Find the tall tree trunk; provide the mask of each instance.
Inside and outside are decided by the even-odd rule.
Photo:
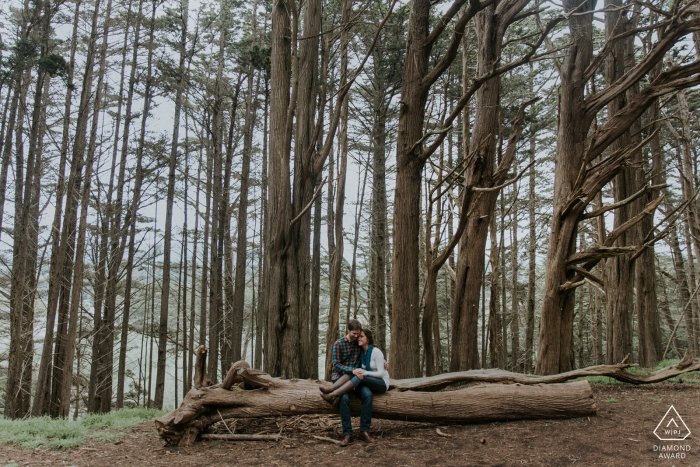
[[[31,81],[31,69],[14,72],[16,82],[20,108],[17,126],[15,130],[15,200],[12,260],[10,286],[10,342],[4,416],[10,419],[25,417],[29,413],[32,380],[34,307],[37,283],[40,187],[43,137],[46,130],[45,117],[46,96],[49,76],[44,67],[38,66],[28,139],[29,145],[25,161],[23,126],[28,87]],[[30,11],[28,3],[24,5],[23,20],[19,33],[22,40],[32,33],[36,34],[40,49],[39,62],[49,54],[52,12],[49,1],[36,3],[35,11]],[[11,147],[11,131],[6,137],[6,150]],[[38,31],[34,33],[31,26],[35,26]]]
[[[223,299],[223,227],[225,220],[222,215],[222,206],[225,204],[222,199],[222,186],[224,114],[225,85],[223,78],[223,72],[225,56],[225,46],[228,34],[226,20],[225,5],[223,0],[220,5],[221,20],[218,43],[218,55],[216,76],[213,88],[213,94],[211,133],[211,148],[208,157],[212,159],[212,205],[210,258],[211,262],[209,297],[209,349],[208,374],[214,383],[218,381],[218,371],[220,355],[220,347],[222,343]]]
[[[261,259],[259,260],[261,284],[259,289],[257,323],[256,331],[255,362],[256,368],[263,368],[264,360],[263,355],[264,339],[267,339],[268,308],[263,304],[266,298],[269,269],[267,250],[263,248],[268,237],[269,228],[267,204],[268,182],[268,143],[269,139],[268,126],[269,96],[270,98],[269,79],[266,74],[265,81],[263,112],[263,141],[260,196],[261,202],[261,229],[259,245],[260,245],[259,254]],[[264,371],[268,371],[266,367]]]
[[[108,281],[106,303],[106,307],[116,307],[116,288],[121,261],[128,241],[127,261],[125,267],[125,292],[122,316],[117,375],[117,395],[116,408],[123,408],[126,370],[126,358],[131,307],[131,295],[135,254],[137,211],[140,202],[143,173],[143,154],[146,132],[146,127],[151,101],[152,61],[152,47],[149,48],[145,91],[139,142],[136,153],[136,169],[132,201],[127,210],[121,230],[121,208],[123,201],[123,181],[125,177],[131,123],[134,118],[131,113],[134,95],[138,54],[138,47],[134,46],[130,67],[129,88],[127,93],[125,127],[122,136],[120,171],[120,183],[115,211],[115,231],[119,232],[119,243],[113,236],[112,243],[112,255],[110,261],[110,277]],[[143,8],[143,0],[139,0],[134,37],[134,44],[139,44],[141,27],[141,16]]]
[[[607,334],[606,363],[611,364],[621,362],[628,354],[632,355],[632,320],[634,307],[633,292],[634,268],[627,254],[607,259],[604,287],[606,294],[606,328]],[[607,85],[611,86],[625,74],[626,40],[617,40],[613,46],[613,52],[607,58],[605,72]],[[633,185],[634,172],[630,169],[625,169],[613,179],[613,195],[615,203],[623,201],[636,191]],[[618,22],[622,20],[620,9],[622,0],[606,0],[606,6],[613,8],[605,15],[606,37],[609,41],[620,29]],[[614,228],[618,228],[633,216],[632,205],[628,204],[615,209]],[[625,105],[627,100],[624,94],[608,103],[608,115],[614,115]],[[622,149],[631,142],[631,131],[627,131],[610,146],[612,151]],[[634,245],[635,241],[631,231],[622,235],[615,244],[618,246]]]
[[[580,78],[592,59],[592,2],[581,3],[567,0],[564,5],[565,11],[577,13],[569,17],[569,27],[571,35],[571,45],[561,67],[561,84],[559,94],[559,114],[554,185],[553,213],[546,264],[546,272],[536,366],[536,374],[553,374],[573,369],[573,341],[574,294],[572,290],[560,293],[559,288],[569,278],[565,259],[574,251],[579,219],[566,220],[564,209],[580,171],[580,160],[591,119],[585,118],[582,111],[584,98],[585,82]]]
[[[304,35],[307,39],[300,44],[299,51],[298,86],[298,96],[296,102],[297,119],[294,154],[293,209],[295,218],[312,200],[314,188],[318,183],[318,174],[314,166],[315,158],[308,157],[317,142],[314,138],[315,123],[315,113],[317,108],[319,64],[319,50],[322,15],[321,0],[305,1],[304,18]],[[313,360],[312,335],[318,333],[318,329],[312,329],[310,312],[311,238],[311,214],[309,209],[291,228],[289,232],[291,245],[287,262],[288,274],[288,285],[287,290],[290,316],[298,315],[298,344],[300,364],[298,368],[300,378],[309,378],[317,366],[317,362]]]
[[[60,268],[63,263],[63,257],[65,250],[61,248],[60,241],[65,191],[65,169],[67,161],[69,139],[71,109],[73,93],[71,89],[67,89],[64,105],[63,129],[60,150],[58,176],[54,216],[51,233],[52,250],[49,275],[49,288],[46,312],[46,330],[32,411],[33,416],[48,414],[50,409],[52,363],[53,357],[52,348],[54,344],[54,332],[60,285]],[[73,81],[77,40],[78,24],[81,2],[77,0],[73,20],[73,28],[70,51],[70,62],[67,79],[69,83]],[[3,161],[3,172],[0,176],[0,184],[6,180],[6,168]],[[4,194],[4,186],[1,186],[0,193]],[[0,207],[4,202],[4,196],[0,201]],[[2,219],[2,215],[0,211],[0,224]]]
[[[70,304],[71,284],[73,279],[74,257],[79,202],[81,197],[82,171],[85,164],[85,153],[87,141],[87,126],[89,117],[97,118],[97,104],[93,113],[89,111],[94,99],[92,92],[93,70],[97,45],[97,23],[100,11],[100,1],[97,1],[92,18],[92,33],[87,50],[80,102],[73,141],[70,173],[66,191],[67,197],[57,260],[56,286],[58,290],[49,292],[49,298],[57,297],[57,305],[50,304],[58,307],[58,322],[54,347],[50,414],[57,416],[63,404],[61,397],[64,392],[63,383],[67,363],[68,347],[74,346],[74,342],[69,342],[70,322]]]
[[[396,378],[416,377],[420,375],[419,315],[420,311],[419,282],[419,248],[421,175],[424,163],[420,157],[422,148],[414,145],[422,136],[425,108],[429,88],[421,82],[428,72],[429,47],[425,43],[428,36],[430,2],[426,0],[416,0],[411,3],[411,12],[408,26],[407,47],[402,83],[401,100],[402,110],[399,117],[396,163],[397,167],[393,219],[393,231],[392,288],[394,292],[392,307],[390,357],[390,374]]]
[[[259,76],[258,83],[254,88],[253,82],[255,75],[255,70],[252,63],[248,67],[245,111],[244,136],[241,173],[240,175],[241,181],[238,207],[236,256],[234,291],[232,307],[232,330],[233,334],[230,338],[233,346],[232,361],[238,361],[241,357],[241,350],[245,297],[245,285],[247,256],[248,200],[250,170],[253,136],[257,111],[257,97],[259,89]],[[254,13],[251,35],[251,40],[255,45],[256,37],[256,17]],[[253,4],[253,12],[257,11],[257,0]]]
[[[386,312],[387,308],[386,293],[386,265],[388,237],[387,226],[386,161],[387,133],[386,129],[388,113],[385,97],[381,91],[381,82],[374,86],[378,89],[373,100],[373,121],[371,137],[372,141],[372,176],[370,249],[371,253],[370,294],[370,323],[377,332],[375,336],[377,346],[386,350]]]
[[[529,224],[528,247],[528,279],[527,302],[526,320],[525,343],[525,365],[524,369],[526,373],[532,372],[534,368],[533,362],[534,348],[535,308],[536,274],[536,255],[537,251],[536,222],[535,212],[536,198],[535,185],[536,185],[534,164],[536,145],[535,135],[534,131],[530,137],[529,146],[529,160],[532,165],[529,170],[528,219]]]
[[[184,72],[185,68],[188,15],[189,15],[189,0],[182,0],[181,7],[181,35],[179,44],[179,65],[178,65],[172,138],[169,162],[166,204],[165,228],[163,234],[163,270],[161,290],[157,366],[157,370],[155,394],[155,407],[162,409],[164,396],[167,341],[170,290],[172,225],[173,209],[175,190],[175,178],[178,156],[180,117],[185,80]]]
[[[511,236],[510,240],[511,246],[511,301],[511,320],[510,324],[511,342],[511,370],[515,372],[522,372],[522,367],[520,360],[520,325],[519,302],[518,298],[519,294],[518,273],[519,269],[518,264],[518,246],[517,197],[518,189],[513,189],[513,203],[510,220],[511,224]]]
[[[640,256],[635,263],[635,282],[639,345],[638,358],[640,366],[652,369],[661,357],[661,335],[659,309],[657,297],[657,286],[654,245],[650,245]],[[658,131],[650,140],[651,162],[651,186],[657,186],[663,184],[661,145]],[[638,225],[636,234],[638,241],[644,243],[647,237],[653,235],[654,210],[650,215],[645,217]],[[650,133],[658,130],[659,104],[657,100],[652,106],[649,113]],[[659,190],[653,190],[639,199],[643,207],[659,196]],[[635,171],[636,177],[636,186],[641,188],[645,183],[645,174],[644,167],[640,167]],[[655,79],[660,72],[661,67],[657,65],[650,75],[651,79]]]
[[[682,164],[680,165],[682,192],[685,199],[691,199],[696,190],[692,156],[692,137],[690,129],[690,113],[686,96],[684,91],[679,91],[677,94],[682,130],[680,141],[681,145]],[[697,198],[691,201],[686,212],[686,238],[689,239],[686,243],[689,271],[689,278],[694,291],[695,265],[692,259],[694,250],[695,258],[700,258],[700,214],[698,210]],[[692,315],[692,332],[689,336],[689,345],[694,355],[698,355],[699,347],[698,340],[700,332],[698,328],[697,305],[696,301],[691,305]]]
[[[500,289],[499,285],[500,273],[500,256],[499,251],[501,247],[498,243],[496,236],[496,222],[494,217],[491,218],[491,239],[490,258],[491,270],[488,329],[489,347],[489,355],[490,367],[504,369],[502,358],[502,347],[504,343],[502,339],[502,318],[500,314]]]
[[[270,153],[268,183],[268,208],[266,218],[266,270],[268,274],[266,295],[267,325],[264,366],[269,374],[290,378],[298,376],[298,359],[284,360],[283,355],[284,337],[289,334],[298,339],[295,327],[298,323],[293,309],[287,308],[286,285],[288,281],[286,263],[288,236],[288,227],[291,220],[289,153],[287,146],[287,114],[290,107],[290,87],[292,67],[291,47],[296,45],[292,43],[292,26],[290,18],[290,0],[274,0],[272,7],[272,12],[270,108]]]
[[[456,268],[456,280],[455,299],[452,312],[452,353],[450,361],[450,371],[462,371],[479,367],[479,354],[477,344],[479,295],[485,263],[485,250],[491,216],[493,216],[499,191],[477,193],[469,208],[472,212],[459,244],[459,253]],[[470,153],[474,155],[465,171],[464,187],[476,187],[488,185],[494,173],[497,142],[502,139],[499,112],[501,88],[500,77],[496,76],[483,84],[476,93],[476,109],[474,117],[474,126],[470,139]],[[502,1],[498,6],[499,14],[496,14],[496,4],[491,4],[476,14],[475,19],[478,44],[477,76],[484,76],[493,70],[500,60],[503,39],[510,20],[528,3],[523,0]]]
[[[104,290],[104,264],[98,268],[97,278],[103,282],[96,287],[95,294],[97,307],[94,312],[94,332],[92,347],[92,361],[90,378],[91,400],[92,404],[88,404],[88,411],[104,413],[109,412],[112,406],[113,357],[115,316],[111,313],[115,310],[102,307],[102,294]],[[92,164],[100,157],[95,155],[97,144],[99,117],[102,110],[102,95],[106,73],[107,48],[109,36],[109,21],[105,21],[103,32],[103,39],[100,49],[100,60],[94,100],[95,108],[91,128],[86,167],[86,179],[83,185],[80,226],[87,228],[87,209],[90,198],[89,188],[91,180],[87,174],[92,172]],[[77,278],[76,273],[80,271],[82,281],[82,271],[84,267],[84,250],[85,234],[79,230],[74,270],[74,282]],[[79,308],[80,291],[71,290],[71,298],[69,322],[77,321],[77,313]],[[73,342],[69,340],[66,355],[71,357],[70,363],[66,359],[64,365],[72,371],[72,350]],[[111,15],[112,1],[108,0],[105,14],[108,19]],[[106,254],[106,238],[100,246],[105,249],[99,254],[104,262]],[[64,408],[63,400],[60,407],[67,415],[70,407],[68,400]],[[76,330],[69,327],[69,332],[74,340]],[[69,393],[67,388],[63,387],[64,394]],[[73,286],[80,287],[80,283]]]

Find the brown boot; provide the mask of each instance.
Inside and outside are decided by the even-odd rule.
[[[348,393],[354,389],[354,384],[348,378],[345,383],[341,385],[338,388],[327,394],[321,394],[320,396],[327,402],[332,405],[336,403],[339,397],[344,394]]]
[[[319,390],[324,394],[329,394],[335,390],[339,388],[346,382],[350,380],[350,376],[346,375],[344,375],[334,382],[332,386],[328,387],[329,386],[323,386],[319,387]]]
[[[361,433],[360,431],[360,438],[362,438],[365,442],[370,443],[374,443],[375,441],[375,439],[371,437],[369,433],[367,432],[362,431]]]
[[[346,447],[350,444],[352,443],[353,439],[352,435],[345,435],[343,439],[340,444],[341,447]]]

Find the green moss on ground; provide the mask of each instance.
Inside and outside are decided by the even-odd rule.
[[[0,418],[0,444],[13,443],[23,448],[32,449],[39,447],[45,447],[53,449],[66,449],[79,446],[88,440],[110,441],[119,439],[123,435],[125,430],[141,423],[146,420],[153,420],[165,412],[157,409],[133,408],[128,408],[113,411],[106,414],[88,414],[76,420],[68,419],[54,419],[47,416],[30,418],[22,420],[10,420]]]

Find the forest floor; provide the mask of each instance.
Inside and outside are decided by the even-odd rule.
[[[372,428],[377,442],[369,445],[358,439],[346,449],[321,438],[340,439],[340,420],[336,417],[300,417],[252,421],[247,427],[239,420],[236,432],[258,432],[265,422],[276,432],[282,427],[285,438],[280,441],[246,442],[204,441],[187,448],[164,446],[150,421],[125,431],[124,436],[116,441],[88,441],[80,447],[62,450],[39,448],[30,451],[11,444],[0,445],[0,467],[8,465],[26,466],[43,465],[90,466],[164,466],[168,467],[254,465],[277,466],[339,466],[351,464],[362,466],[513,466],[530,465],[543,466],[592,465],[613,466],[700,466],[700,384],[678,383],[662,383],[646,386],[592,384],[598,412],[596,417],[561,420],[518,421],[470,425],[443,425],[374,420]],[[672,404],[691,433],[684,441],[660,441],[653,433]],[[360,420],[352,419],[355,428]]]

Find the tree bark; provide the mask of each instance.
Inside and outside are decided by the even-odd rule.
[[[298,377],[298,356],[283,361],[283,348],[286,334],[290,334],[289,340],[298,339],[297,316],[292,316],[296,310],[288,309],[285,290],[287,279],[286,261],[289,225],[291,220],[289,151],[286,145],[287,137],[287,114],[290,104],[290,88],[292,64],[291,51],[292,44],[290,10],[289,0],[274,0],[272,7],[270,110],[270,150],[266,224],[266,288],[266,302],[265,306],[267,323],[265,341],[264,369],[270,374],[291,377]]]
[[[450,361],[450,372],[480,367],[477,343],[479,302],[482,277],[485,269],[485,249],[489,231],[490,219],[494,214],[499,191],[477,193],[469,209],[473,210],[459,243],[459,253],[456,267],[455,296],[452,313],[452,353]],[[476,107],[469,151],[473,156],[468,164],[464,180],[464,188],[488,186],[492,180],[496,163],[495,155],[499,138],[503,139],[500,122],[500,106],[501,86],[500,75],[485,82],[476,92]],[[512,18],[524,8],[527,2],[522,0],[505,0],[488,5],[475,16],[476,32],[478,44],[476,77],[484,76],[493,71],[501,59],[502,42]]]
[[[241,171],[240,176],[241,181],[238,208],[238,217],[236,227],[236,254],[235,275],[233,287],[234,294],[231,306],[232,320],[232,334],[230,338],[232,349],[231,361],[238,361],[241,357],[241,351],[245,296],[246,269],[247,257],[248,200],[250,169],[253,134],[256,119],[257,107],[257,96],[258,86],[253,86],[255,71],[253,64],[251,63],[248,70],[247,79],[247,88],[245,110],[244,136]],[[255,44],[256,38],[256,22],[253,18],[251,39]],[[257,11],[257,0],[253,3],[253,12]]]

